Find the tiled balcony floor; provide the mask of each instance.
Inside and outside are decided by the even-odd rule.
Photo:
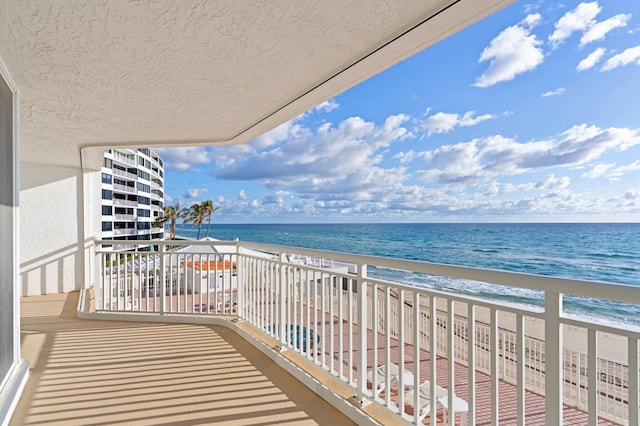
[[[22,298],[22,356],[31,362],[30,377],[10,425],[59,425],[126,424],[184,425],[207,424],[243,425],[310,424],[347,425],[354,423],[316,395],[237,334],[223,327],[176,324],[159,324],[78,320],[75,314],[78,293]]]

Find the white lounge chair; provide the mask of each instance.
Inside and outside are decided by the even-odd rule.
[[[447,424],[447,416],[450,410],[453,414],[454,417],[456,413],[461,413],[461,419],[460,426],[466,426],[467,422],[468,410],[468,403],[464,400],[454,395],[453,400],[453,404],[449,405],[448,400],[448,395],[438,399],[438,402],[442,405],[444,410],[444,414],[443,419],[445,424]]]
[[[418,389],[418,408],[413,407],[419,411],[419,422],[422,422],[423,419],[430,414],[431,402],[431,384],[429,380],[424,381]],[[439,402],[440,398],[446,397],[448,393],[446,389],[437,385],[435,386],[436,398],[436,402]],[[414,400],[415,396],[414,389],[410,389],[405,395],[404,402],[409,405],[414,406]]]
[[[386,365],[383,364],[369,371],[367,377],[369,381],[373,384],[375,375],[375,380],[377,387],[374,391],[374,396],[378,396],[386,387]],[[399,380],[400,369],[398,365],[393,363],[388,364],[389,372],[389,386]],[[403,375],[403,384],[405,388],[411,387],[413,386],[414,376],[412,372],[404,370]]]

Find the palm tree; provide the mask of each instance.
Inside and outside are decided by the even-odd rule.
[[[210,200],[205,200],[200,205],[202,210],[203,216],[203,217],[207,219],[207,225],[208,223],[207,230],[205,236],[207,238],[210,230],[210,227],[211,217],[214,212],[220,209],[220,207],[214,207],[212,201]]]
[[[185,217],[186,213],[185,211],[180,209],[179,204],[177,204],[174,206],[168,205],[164,207],[163,213],[163,217],[155,219],[154,225],[163,225],[169,221],[170,229],[169,236],[171,240],[175,239],[175,231],[176,223],[179,218]]]
[[[205,214],[202,204],[194,203],[190,208],[186,217],[183,223],[192,223],[192,226],[198,225],[198,231],[197,238],[199,241],[200,237],[201,229]]]

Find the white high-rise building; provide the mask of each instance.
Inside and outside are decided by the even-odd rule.
[[[102,169],[101,213],[102,217],[102,239],[118,241],[140,241],[137,246],[122,243],[113,245],[113,250],[132,249],[143,251],[150,249],[149,241],[163,238],[163,225],[154,225],[155,221],[163,216],[164,194],[164,163],[160,156],[152,150],[144,148],[142,149],[106,149]]]

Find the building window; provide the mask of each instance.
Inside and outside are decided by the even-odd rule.
[[[147,172],[141,171],[143,170],[138,169],[137,173],[138,175],[141,179],[150,180],[150,174]]]
[[[105,158],[103,163],[103,167],[110,169],[112,168],[112,160],[107,158]]]
[[[102,222],[102,231],[112,231],[113,227],[112,226],[112,222]]]
[[[111,216],[112,214],[112,206],[102,206],[102,215]]]
[[[138,203],[140,204],[149,205],[150,203],[150,197],[138,196]]]
[[[147,192],[147,193],[151,192],[151,190],[150,185],[149,185],[142,183],[139,182],[137,185],[138,190],[142,192]]]
[[[116,207],[115,212],[116,214],[129,215],[133,215],[133,208],[120,207]]]
[[[109,184],[113,183],[112,182],[112,176],[106,173],[102,173],[102,183]]]
[[[142,209],[137,209],[137,216],[140,217],[150,217],[150,210]]]
[[[112,198],[112,192],[111,190],[107,190],[103,189],[102,192],[102,199],[107,200],[111,200]]]

